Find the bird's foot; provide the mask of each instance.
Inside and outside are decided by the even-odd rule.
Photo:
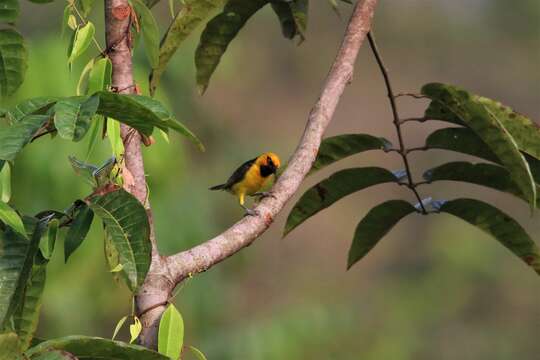
[[[259,212],[258,211],[253,209],[245,208],[245,212],[244,216],[259,216]]]
[[[276,199],[276,196],[271,192],[257,192],[251,195],[253,197],[258,197],[260,201],[261,200],[264,198],[269,197]]]

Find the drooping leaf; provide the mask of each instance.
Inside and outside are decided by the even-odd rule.
[[[86,237],[87,235],[93,220],[94,214],[92,210],[86,204],[82,203],[76,213],[67,233],[65,237],[64,243],[65,261],[67,262],[69,257],[76,251]]]
[[[76,174],[81,176],[87,183],[94,188],[96,188],[98,184],[94,176],[94,174],[98,167],[91,164],[84,163],[73,156],[69,156],[68,158],[72,167]]]
[[[409,203],[402,200],[389,200],[371,209],[365,217],[361,220],[356,229],[351,247],[349,251],[347,269],[351,268],[354,264],[364,257],[401,219],[408,215],[418,211]]]
[[[514,111],[510,108],[494,100],[469,93],[464,90],[454,86],[438,84],[436,85],[446,88],[450,93],[459,94],[460,98],[464,101],[484,106],[488,114],[496,119],[510,134],[515,141],[520,150],[540,160],[540,126],[530,119],[525,116]],[[454,110],[439,99],[430,104],[425,115],[427,118],[445,121],[462,125],[466,124],[459,113]],[[459,107],[459,104],[454,105]]]
[[[426,171],[423,176],[425,180],[430,182],[437,181],[457,181],[466,182],[488,187],[517,196],[527,202],[529,200],[524,197],[520,190],[512,180],[508,171],[504,168],[497,165],[483,163],[475,164],[467,162],[450,162]]]
[[[142,330],[142,325],[138,317],[136,316],[134,316],[134,323],[130,325],[129,329],[130,333],[130,344],[134,342],[139,336]]]
[[[144,41],[145,51],[152,68],[156,68],[158,66],[159,58],[159,28],[155,19],[152,13],[141,0],[129,0],[134,8],[139,20],[139,23],[141,27],[142,36]]]
[[[115,329],[112,336],[111,340],[114,340],[116,337],[118,333],[127,319],[127,316],[125,316],[120,319],[115,327]]]
[[[16,332],[19,336],[21,349],[24,351],[29,347],[32,339],[37,328],[42,301],[41,301],[46,279],[46,264],[34,264],[24,290],[24,295],[23,300],[13,314],[13,318]]]
[[[474,101],[468,93],[454,87],[442,84],[433,83],[422,86],[422,93],[432,99],[432,101],[440,103],[450,112],[456,115],[460,120],[474,131],[490,149],[510,172],[512,179],[528,199],[532,210],[536,205],[536,187],[528,164],[519,151],[517,144],[502,124],[484,105]]]
[[[117,158],[122,158],[124,152],[124,148],[121,136],[120,122],[111,118],[107,118],[106,127],[107,125],[107,135],[111,148],[113,155]]]
[[[36,219],[27,217],[25,220],[27,235],[31,235],[29,240],[8,228],[0,232],[0,279],[3,279],[0,283],[0,328],[3,328],[22,300],[23,291],[31,274],[35,256],[37,253],[40,239],[44,227]]]
[[[29,143],[38,130],[49,120],[49,116],[39,115],[31,115],[25,117],[20,121],[8,127],[0,128],[0,159],[4,160],[13,161],[18,152],[20,152],[25,145]]]
[[[179,122],[174,117],[169,111],[162,106],[160,102],[148,97],[137,95],[123,95],[107,92],[99,92],[100,102],[98,112],[102,115],[116,119],[136,129],[145,135],[151,136],[154,126],[166,131],[172,129],[183,135],[196,144],[199,148],[204,149],[201,142],[195,135]]]
[[[167,357],[141,346],[127,344],[119,341],[115,341],[96,337],[78,336],[68,336],[66,337],[45,341],[30,349],[26,353],[26,355],[32,357],[46,352],[52,349],[67,351],[80,359],[120,360],[169,360]]]
[[[346,157],[370,150],[386,150],[392,147],[392,144],[386,139],[365,134],[345,134],[327,138],[323,140],[320,146],[319,151],[310,171],[310,174]]]
[[[53,218],[48,222],[47,229],[44,236],[42,238],[39,245],[42,256],[46,259],[49,260],[52,256],[58,235],[59,219]]]
[[[68,61],[71,64],[87,50],[91,43],[95,32],[95,28],[92,22],[88,21],[86,24],[80,27],[75,31],[75,35],[71,46],[71,50],[69,54]]]
[[[391,182],[397,182],[398,180],[391,172],[385,169],[377,167],[366,167],[362,168],[352,168],[339,171],[307,190],[293,208],[290,213],[287,219],[284,232],[284,236],[306,220],[320,211],[328,207],[345,196],[374,185]]]
[[[38,97],[26,100],[18,104],[12,108],[8,112],[8,116],[11,120],[14,123],[18,122],[25,117],[29,115],[43,115],[58,101],[58,97]]]
[[[0,333],[0,360],[21,360],[22,358],[19,344],[19,340],[17,334],[13,332],[9,332],[5,333]]]
[[[79,77],[79,80],[76,87],[76,95],[79,96],[86,94],[84,87],[87,86],[88,78],[89,74],[91,71],[94,64],[94,60],[92,57],[84,67]]]
[[[497,157],[481,139],[471,130],[467,128],[445,128],[437,130],[428,136],[426,143],[426,147],[430,149],[443,149],[470,155],[500,164],[502,163]],[[528,164],[536,183],[540,185],[540,161],[527,154],[523,154]]]
[[[308,20],[308,16],[309,0],[294,0],[289,3],[292,13],[294,21],[296,25],[297,31],[300,36],[302,40],[304,40],[307,27]]]
[[[0,200],[0,221],[11,228],[14,231],[20,235],[26,238],[26,231],[20,216],[18,215],[16,211],[7,204]]]
[[[77,0],[77,2],[82,10],[82,13],[85,18],[89,15],[92,9],[94,2],[94,0]]]
[[[0,201],[6,203],[10,202],[11,196],[11,165],[8,163],[6,163],[2,166],[0,166],[0,186],[1,192],[0,197]]]
[[[80,141],[84,136],[88,130],[90,123],[98,108],[99,104],[99,96],[94,95],[89,97],[85,96],[65,98],[57,102],[54,106],[54,122],[59,135],[65,139],[75,141]]]
[[[200,94],[204,93],[208,86],[211,77],[230,43],[249,19],[258,11],[270,1],[268,0],[229,0],[221,13],[208,22],[203,32],[195,54],[195,61],[197,72],[197,83]]]
[[[159,324],[158,341],[158,352],[167,356],[171,359],[179,359],[182,350],[184,338],[184,324],[183,319],[180,313],[173,304],[170,304],[163,314]]]
[[[165,70],[171,58],[187,37],[223,3],[222,0],[185,0],[184,5],[175,17],[161,42],[159,50],[159,61],[157,66],[153,68],[150,78],[150,93],[154,94],[160,80],[161,76]]]
[[[107,88],[111,83],[112,69],[112,65],[109,59],[105,57],[100,59],[95,62],[90,72],[88,77],[88,81],[87,94],[91,95],[95,93],[100,91],[107,90]]]
[[[207,360],[207,359],[203,352],[196,348],[197,347],[192,346],[188,346],[188,349],[193,353],[197,360]]]
[[[88,204],[95,214],[102,219],[106,230],[111,237],[115,247],[118,252],[120,262],[123,266],[122,270],[129,280],[128,285],[132,291],[135,291],[143,282],[150,265],[150,258],[151,246],[149,237],[150,231],[147,214],[141,203],[134,197],[123,189],[119,189],[104,195],[95,195],[88,200]]]
[[[17,0],[2,0],[0,3],[0,22],[11,23],[15,22],[18,17],[20,12],[19,1]]]
[[[292,39],[296,36],[298,32],[297,27],[292,11],[291,7],[288,2],[282,1],[276,1],[271,3],[272,8],[276,14],[280,23],[281,28],[283,36],[288,39]]]
[[[12,95],[19,88],[23,81],[27,68],[27,61],[28,55],[23,37],[16,31],[12,29],[0,29],[0,97],[4,97]]]
[[[453,215],[477,227],[487,233],[491,235],[504,246],[535,270],[540,275],[540,251],[535,243],[518,223],[509,216],[493,206],[478,200],[462,198],[446,202],[441,206],[440,211]]]

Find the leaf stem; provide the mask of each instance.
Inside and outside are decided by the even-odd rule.
[[[401,155],[407,174],[408,186],[414,194],[417,199],[423,214],[428,214],[422,202],[421,197],[416,188],[416,185],[413,180],[409,162],[407,156],[407,149],[406,151],[401,128],[401,120],[400,120],[396,102],[389,76],[387,68],[385,66],[377,47],[375,40],[371,31],[366,34],[371,48],[376,60],[384,80],[392,111],[393,117],[393,123],[396,129],[398,139],[400,148],[399,154]]]

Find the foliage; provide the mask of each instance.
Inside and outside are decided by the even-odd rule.
[[[536,148],[540,142],[540,130],[530,119],[493,100],[475,95],[454,86],[436,83],[422,87],[422,94],[431,100],[423,118],[417,120],[441,120],[450,122],[462,127],[437,130],[427,138],[425,150],[436,149],[449,150],[479,157],[499,164],[473,164],[466,162],[453,162],[441,165],[425,172],[424,177],[427,183],[444,180],[471,183],[510,193],[525,201],[534,209],[538,201],[537,192],[539,181],[533,174],[539,160]],[[488,204],[474,199],[436,200],[427,198],[414,206],[401,200],[388,201],[372,209],[358,224],[349,253],[348,267],[352,266],[367,254],[386,233],[403,217],[412,213],[450,213],[487,232],[538,272],[538,248],[519,224],[508,215]],[[407,171],[404,179],[391,178],[393,172],[383,169],[378,170],[386,172],[386,177],[379,175],[378,181],[369,181],[368,168],[363,168],[361,174],[358,169],[342,170],[315,185],[303,195],[290,212],[285,227],[285,235],[301,223],[344,196],[365,188],[365,184],[373,185],[390,181],[410,187]],[[386,141],[363,134],[354,135],[348,134],[325,139],[321,146],[313,167],[312,172],[347,156],[367,150],[392,151]],[[410,150],[399,148],[398,152],[406,155]],[[342,176],[358,172],[356,177]],[[412,187],[416,188],[419,184],[412,182]],[[403,173],[397,170],[394,174]]]

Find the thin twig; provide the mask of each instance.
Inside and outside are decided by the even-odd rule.
[[[407,155],[401,129],[401,125],[394,94],[392,88],[387,69],[386,68],[380,55],[374,38],[371,32],[368,32],[367,36],[371,48],[384,79],[394,119],[393,122],[395,126],[400,148],[400,152],[407,174],[409,187],[416,197],[420,205],[423,214],[427,213],[422,201],[421,197],[415,187],[415,184],[413,180]]]
[[[406,155],[413,152],[421,151],[425,151],[429,150],[429,147],[425,146],[423,146],[421,147],[410,148],[405,151],[405,153]]]
[[[400,93],[396,95],[395,94],[394,98],[405,97],[411,97],[417,99],[428,99],[430,98],[426,96],[421,94],[413,93]]]

